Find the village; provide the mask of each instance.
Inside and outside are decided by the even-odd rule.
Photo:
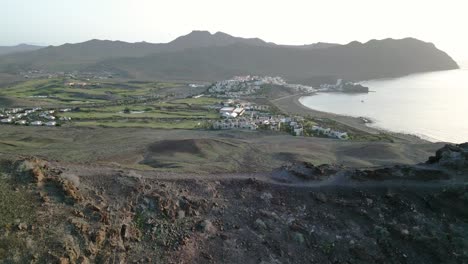
[[[71,120],[71,117],[64,116],[63,114],[72,110],[69,108],[65,108],[57,110],[45,110],[39,107],[35,107],[30,109],[17,108],[5,109],[0,109],[0,123],[5,124],[25,125],[38,126],[58,126],[62,124],[60,123],[66,122]]]
[[[298,92],[308,93],[316,91],[313,87],[299,84],[290,84],[285,81],[282,77],[260,76],[255,76],[248,75],[244,76],[236,76],[231,79],[220,81],[215,83],[208,89],[208,93],[212,96],[219,98],[239,98],[244,96],[248,96],[256,94],[261,91],[263,85],[272,85],[281,86],[293,89]]]
[[[295,136],[318,136],[334,138],[344,140],[350,139],[347,132],[338,131],[331,128],[321,126],[301,116],[288,116],[273,113],[268,105],[261,105],[239,99],[259,94],[265,85],[275,85],[289,88],[298,93],[309,93],[317,91],[314,87],[297,84],[288,84],[282,77],[260,76],[254,76],[248,75],[244,76],[236,76],[230,79],[216,82],[207,89],[209,96],[217,98],[224,98],[228,99],[214,109],[218,109],[221,119],[213,123],[211,127],[218,130],[236,129],[255,130],[284,131]]]
[[[273,114],[270,110],[270,106],[266,105],[260,105],[236,99],[237,100],[230,99],[219,105],[218,109],[221,119],[214,122],[211,127],[216,130],[240,129],[249,130],[259,130],[280,131],[287,132],[295,136],[319,136],[345,140],[349,139],[348,133],[323,127],[301,116],[291,116],[293,117],[277,114]]]
[[[349,81],[345,81],[342,79],[338,79],[335,84],[322,84],[320,85],[320,89],[317,91],[324,92],[333,92],[352,93],[367,93],[369,92],[369,88],[357,83],[354,83]]]
[[[51,71],[47,71],[40,69],[35,69],[31,70],[18,72],[20,76],[25,79],[42,79],[47,78],[45,79],[61,78],[84,79],[89,80],[93,79],[104,80],[113,78],[114,75],[116,75],[115,73],[106,71],[95,71],[91,72],[75,71],[70,72],[58,71],[59,72]]]
[[[130,126],[134,125],[158,128],[179,128],[196,129],[231,130],[272,131],[286,133],[296,136],[305,136],[326,137],[344,140],[350,139],[348,133],[329,126],[325,123],[298,115],[290,116],[280,111],[267,100],[263,100],[261,96],[262,91],[270,85],[286,87],[296,93],[309,93],[317,90],[309,86],[290,84],[280,77],[245,75],[247,76],[236,76],[227,80],[216,82],[209,86],[198,84],[189,84],[190,88],[202,88],[198,94],[187,94],[169,99],[148,101],[152,93],[139,94],[133,97],[144,99],[130,101],[122,104],[103,101],[97,101],[90,105],[70,108],[53,106],[43,108],[33,105],[28,108],[20,108],[0,109],[0,124],[11,125],[36,126],[60,126],[66,124],[74,126],[98,125],[105,126]],[[62,92],[78,90],[79,92],[88,91],[95,94],[101,87],[99,83],[85,80],[54,81],[53,85],[63,85]],[[37,98],[41,100],[50,97],[45,93],[31,93],[26,96]],[[56,95],[52,90],[47,93]]]
[[[258,104],[238,99],[229,99],[217,104],[206,107],[216,111],[220,114],[218,119],[210,120],[208,127],[214,130],[252,130],[285,132],[295,136],[319,136],[345,140],[349,139],[347,132],[338,131],[331,128],[323,127],[312,121],[300,116],[288,116],[274,113],[269,105]],[[0,124],[32,126],[59,126],[72,120],[71,116],[67,116],[67,112],[72,112],[72,108],[50,109],[43,109],[39,107],[31,108],[20,108],[0,109]]]

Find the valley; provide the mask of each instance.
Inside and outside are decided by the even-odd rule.
[[[0,263],[48,263],[71,264],[107,263],[248,263],[272,264],[293,263],[468,263],[467,203],[468,145],[428,141],[412,135],[391,132],[371,127],[366,117],[353,117],[311,110],[300,103],[301,97],[321,92],[356,94],[373,92],[359,82],[373,78],[388,78],[422,72],[458,69],[457,62],[433,44],[412,38],[374,40],[344,44],[318,43],[298,46],[276,44],[256,38],[239,38],[220,32],[195,31],[166,43],[128,42],[93,39],[85,42],[44,47],[32,45],[0,47],[0,113]]]

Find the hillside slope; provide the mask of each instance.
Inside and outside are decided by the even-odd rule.
[[[396,40],[392,39],[372,40],[366,43],[354,42],[344,45],[325,43],[297,46],[278,45],[255,38],[250,39],[235,37],[219,32],[212,34],[206,31],[195,31],[165,44],[153,44],[144,42],[132,43],[113,41],[91,40],[83,43],[62,45],[57,47],[52,46],[34,51],[8,55],[0,57],[0,72],[15,73],[30,69],[40,69],[52,71],[94,71],[109,70],[130,78],[159,79],[183,79],[212,81],[241,74],[280,75],[292,80],[301,80],[322,77],[340,78],[360,80],[398,76],[420,72],[454,69],[458,68],[457,63],[444,52],[436,48],[433,44],[410,38]]]
[[[77,164],[22,157],[8,159],[0,158],[0,198],[4,201],[0,206],[0,263],[253,263],[468,263],[467,207],[468,193],[466,174],[468,170],[468,143],[456,146],[448,145],[438,151],[427,163],[414,166],[397,166],[371,170],[362,170],[331,165],[296,164],[268,174],[215,174],[209,175],[168,173],[164,174],[153,171],[129,170],[114,166],[108,167],[96,164]]]
[[[12,46],[0,46],[0,56],[8,54],[11,54],[23,52],[27,52],[42,49],[40,48],[44,48],[42,46],[23,44],[18,44],[20,45]]]
[[[21,69],[36,68],[40,68],[55,71],[59,71],[78,70],[103,60],[115,58],[134,58],[141,57],[156,53],[180,51],[189,48],[197,48],[213,46],[225,46],[237,43],[241,43],[251,45],[271,45],[259,39],[246,39],[238,37],[234,37],[224,33],[219,32],[212,34],[207,31],[194,31],[186,35],[179,37],[168,43],[162,43],[158,44],[143,42],[131,43],[120,41],[101,40],[95,39],[81,43],[71,44],[68,43],[60,46],[50,46],[42,49],[20,54],[13,54],[0,58],[0,70],[7,71],[16,71]]]
[[[388,39],[384,40],[373,40],[366,43],[353,42],[346,45],[335,46],[319,49],[311,49],[277,46],[256,46],[240,44],[218,47],[188,49],[178,52],[156,54],[140,58],[106,60],[94,67],[102,69],[117,69],[127,73],[129,77],[140,78],[156,77],[174,79],[211,80],[222,79],[241,74],[280,75],[292,80],[299,80],[316,77],[331,76],[335,78],[342,78],[356,80],[393,77],[420,72],[454,69],[459,67],[455,61],[444,52],[438,49],[432,44],[413,39],[405,39],[399,40]]]

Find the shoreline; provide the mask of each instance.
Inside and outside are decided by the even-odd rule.
[[[389,134],[398,140],[410,142],[433,143],[437,143],[428,140],[416,135],[394,132],[386,129],[369,126],[366,124],[371,124],[373,123],[372,119],[365,117],[354,117],[316,110],[303,105],[300,101],[301,98],[305,96],[311,96],[315,93],[309,93],[305,94],[298,94],[288,97],[279,98],[271,101],[274,105],[283,111],[290,114],[294,114],[319,118],[327,118],[359,131],[370,134],[377,135],[382,133]]]

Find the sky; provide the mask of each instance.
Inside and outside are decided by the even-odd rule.
[[[207,30],[213,33],[220,31],[239,37],[258,37],[266,41],[282,44],[308,44],[318,42],[348,43],[354,40],[365,42],[371,39],[414,37],[434,44],[451,55],[456,61],[468,61],[468,0],[286,0],[237,0],[233,1],[217,0],[51,0],[0,0],[0,45],[15,45],[21,43],[29,43],[45,45],[56,45],[81,42],[92,39],[104,39],[134,42],[144,41],[156,43],[168,42],[181,35],[187,34],[193,30]]]

